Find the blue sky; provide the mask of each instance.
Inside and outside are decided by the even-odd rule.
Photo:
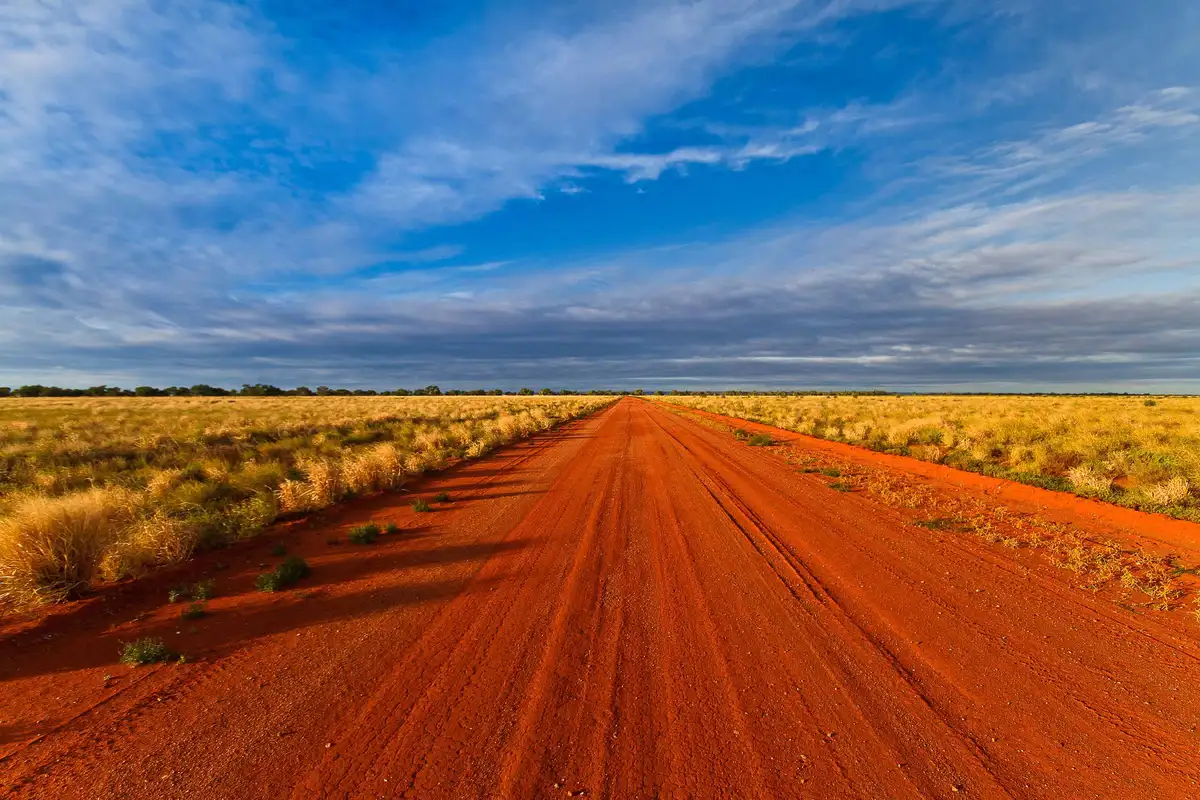
[[[754,0],[505,2],[162,2],[84,0],[51,4],[15,3],[0,11],[0,384],[274,383],[386,388],[401,386],[821,387],[1200,391],[1200,6],[1189,1]]]

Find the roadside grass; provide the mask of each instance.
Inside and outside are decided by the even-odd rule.
[[[829,488],[833,489],[840,492],[852,492],[854,487],[848,483],[839,481],[829,484]]]
[[[258,590],[264,592],[276,592],[295,584],[310,573],[310,568],[306,561],[296,556],[289,556],[273,570],[259,575],[256,580],[255,585]]]
[[[771,446],[773,442],[772,438],[768,435],[764,434],[755,434],[748,439],[747,444],[751,446]]]
[[[221,547],[259,533],[278,518],[310,513],[351,497],[396,489],[414,476],[461,459],[479,458],[498,447],[609,405],[613,397],[543,397],[108,398],[16,398],[0,401],[0,612],[76,598],[96,582],[139,576],[157,567],[184,561],[196,551]]]
[[[411,506],[413,511],[420,513],[428,512],[432,510],[432,506],[427,501],[422,498],[418,498],[412,502]]]
[[[1122,591],[1126,601],[1117,603],[1135,610],[1140,606],[1166,612],[1178,608],[1189,593],[1180,579],[1185,575],[1200,575],[1200,566],[1184,567],[1172,555],[1158,555],[1108,540],[1098,540],[1033,514],[1017,513],[1002,505],[995,505],[976,498],[941,494],[922,484],[881,469],[863,467],[804,450],[802,473],[852,478],[866,491],[890,507],[920,512],[929,516],[912,521],[912,525],[940,533],[977,537],[1014,550],[1023,549],[1039,552],[1055,565],[1077,574],[1082,587],[1095,593],[1108,588]],[[701,425],[728,433],[737,431],[732,426],[703,417],[690,417]],[[789,464],[799,461],[797,448],[788,446],[783,453]],[[1195,593],[1191,613],[1200,622],[1200,593]],[[1138,604],[1131,602],[1138,593],[1145,599]]]
[[[675,407],[701,410],[893,454],[912,457],[978,473],[1088,497],[1136,509],[1200,522],[1200,397],[1019,396],[737,396],[708,395],[661,398]],[[746,429],[732,427],[739,441],[750,437]]]
[[[1011,549],[1025,549],[1040,552],[1052,563],[1076,574],[1083,588],[1096,592],[1106,589],[1121,589],[1126,600],[1139,593],[1145,597],[1141,605],[1163,611],[1174,609],[1187,593],[1178,579],[1193,570],[1177,565],[1171,555],[1157,555],[1110,540],[1090,537],[1062,524],[1046,520],[1035,514],[1015,512],[1007,507],[986,502],[977,498],[951,496],[881,470],[863,469],[860,477],[866,490],[890,506],[934,514],[911,524],[939,533],[973,536]]]

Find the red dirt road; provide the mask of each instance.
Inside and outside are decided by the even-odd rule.
[[[1129,610],[1071,586],[1060,572],[979,540],[916,528],[875,499],[831,490],[819,476],[801,474],[782,459],[646,402],[629,399],[591,418],[434,479],[421,490],[451,492],[452,504],[418,515],[397,495],[362,501],[330,518],[194,562],[181,574],[137,582],[0,635],[0,794],[51,798],[249,798],[860,797],[1180,798],[1200,796],[1200,657],[1195,624],[1170,615]],[[277,540],[309,560],[314,573],[293,591],[270,596],[252,592],[252,580]],[[134,669],[115,665],[116,644],[148,632],[190,655],[190,663]],[[220,590],[205,619],[185,624],[165,601],[166,585],[212,573]],[[366,519],[397,520],[407,531],[365,548],[327,541]]]

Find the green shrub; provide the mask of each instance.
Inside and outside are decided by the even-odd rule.
[[[190,594],[191,599],[197,601],[202,601],[211,599],[215,594],[215,582],[212,580],[204,580],[193,585]]]
[[[390,535],[394,535],[399,533],[401,529],[395,522],[389,522],[384,526],[383,533]]]
[[[763,434],[755,434],[749,438],[748,443],[751,446],[769,446],[773,444],[773,440],[769,435]]]
[[[372,523],[354,527],[350,531],[347,537],[350,542],[356,544],[369,544],[375,541],[381,532],[378,525]]]
[[[168,590],[168,600],[171,604],[179,601],[179,600],[188,598],[190,595],[189,587],[185,586],[176,586]]]
[[[832,477],[834,478],[841,477],[842,473],[838,469],[832,468],[824,468],[820,470],[821,474],[827,477]]]
[[[450,502],[451,498],[450,494],[444,491],[437,494],[433,497],[433,502],[438,503],[446,503]]]
[[[182,619],[189,620],[198,619],[204,617],[207,613],[202,603],[192,603],[182,609],[180,615]]]
[[[179,656],[170,650],[161,639],[145,637],[124,645],[120,657],[120,663],[137,666],[173,660]]]
[[[416,512],[428,512],[432,510],[430,504],[423,499],[419,498],[412,502],[412,509]]]
[[[265,592],[275,592],[292,585],[310,573],[310,568],[304,560],[295,556],[290,556],[273,570],[259,575],[255,583],[257,590]]]

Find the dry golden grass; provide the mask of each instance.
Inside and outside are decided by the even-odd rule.
[[[136,496],[125,489],[91,489],[65,497],[30,496],[17,503],[8,516],[0,519],[0,600],[17,605],[64,599],[88,586],[101,561],[122,538],[122,534],[135,516]]]
[[[928,396],[872,396],[730,397],[710,396],[664,398],[667,402],[767,424],[813,436],[858,445],[1059,490],[1068,491],[1135,508],[1200,521],[1200,398],[1163,397],[1150,401],[1140,397]]]
[[[398,488],[411,476],[461,458],[478,458],[500,445],[539,432],[612,402],[612,397],[380,397],[7,399],[0,402],[0,603],[16,607],[66,598],[87,587],[94,578],[117,578],[190,557],[192,551],[255,535],[282,514],[313,511],[353,496]]]

